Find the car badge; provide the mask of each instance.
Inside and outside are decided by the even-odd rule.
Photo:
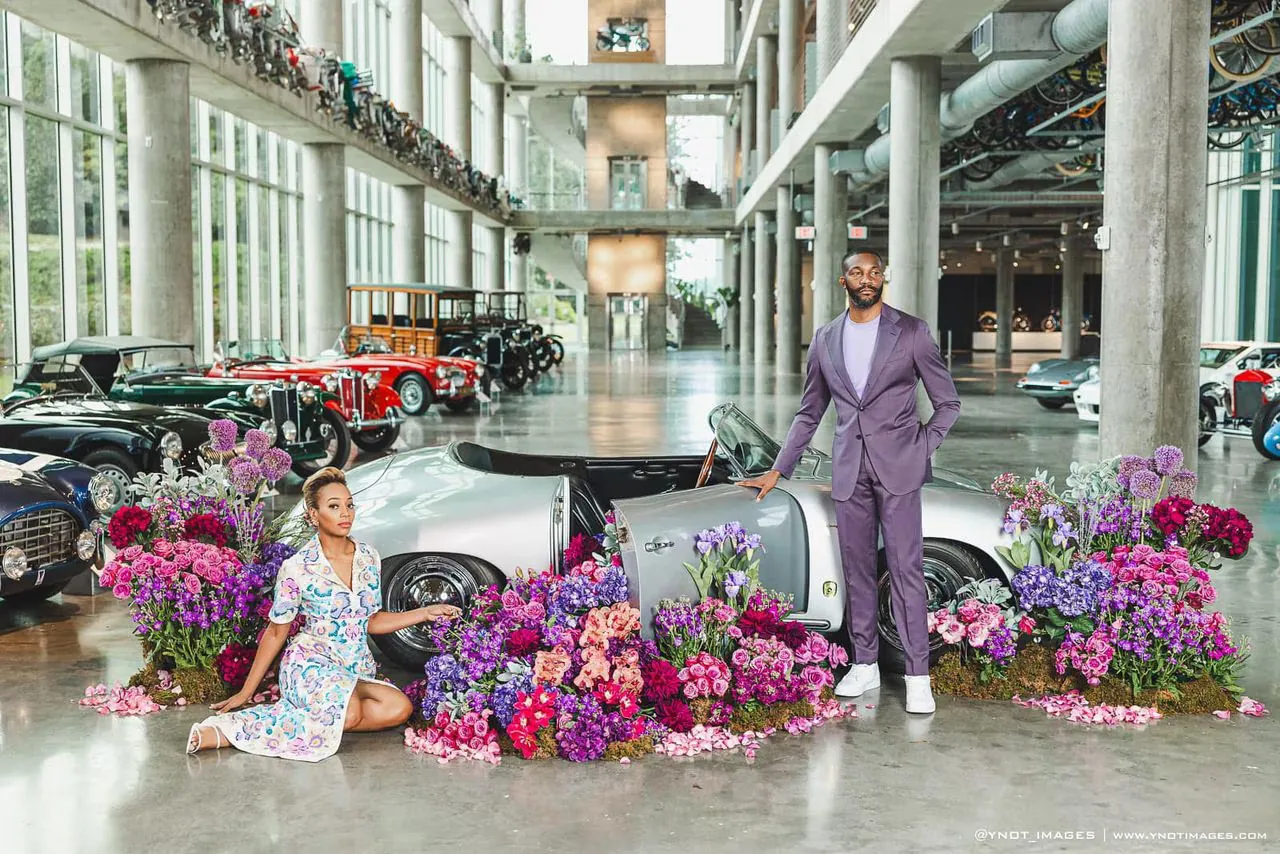
[[[822,590],[824,597],[831,598],[835,597],[837,590],[837,583],[833,581],[827,581],[823,583]]]

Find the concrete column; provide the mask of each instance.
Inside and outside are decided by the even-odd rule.
[[[503,0],[471,0],[471,4],[477,13],[477,18],[489,31],[485,33],[498,51],[500,56],[505,57],[507,53],[506,41],[504,37],[504,17]]]
[[[734,250],[737,245],[736,239],[732,237],[727,237],[722,240],[723,250],[722,268],[723,286],[730,293],[736,293],[738,288],[738,260]],[[738,306],[726,307],[722,330],[722,343],[725,349],[736,349],[739,345]]]
[[[1103,252],[1103,315],[1112,328],[1102,339],[1100,455],[1149,454],[1156,445],[1171,444],[1181,447],[1192,469],[1197,459],[1200,320],[1205,258],[1207,153],[1202,141],[1206,133],[1207,70],[1204,61],[1209,42],[1209,13],[1203,4],[1164,3],[1159,0],[1131,0],[1110,3],[1108,43],[1107,185],[1103,222],[1110,231],[1110,248]],[[1134,390],[1159,390],[1146,395]]]
[[[813,311],[813,324],[815,329],[835,316],[845,305],[843,292],[838,279],[842,275],[841,264],[847,248],[847,181],[844,175],[830,172],[830,157],[835,147],[828,144],[817,144],[814,155],[814,221],[816,226],[813,271],[814,280]]]
[[[391,56],[388,95],[397,108],[407,113],[418,122],[422,122],[424,114],[422,0],[393,0],[391,8],[390,46]],[[420,186],[397,186],[392,195],[393,234],[392,277],[397,282],[417,283],[426,281],[425,216],[425,189]]]
[[[776,256],[776,287],[777,327],[775,357],[775,369],[780,376],[799,372],[801,345],[801,307],[799,249],[794,232],[797,218],[793,209],[791,188],[781,184],[776,190],[777,215]]]
[[[779,142],[786,135],[788,122],[797,105],[796,78],[798,59],[797,54],[800,22],[799,18],[801,6],[800,0],[780,0],[778,10],[779,30],[777,39],[778,91],[778,107],[780,118],[778,133]]]
[[[769,212],[757,211],[755,217],[754,319],[754,336],[753,347],[754,363],[759,373],[774,355],[773,346],[774,315],[771,261],[773,257],[770,230],[772,216]]]
[[[516,116],[512,120],[510,126],[512,134],[512,156],[508,172],[511,191],[519,198],[527,198],[527,126],[524,118]],[[518,255],[512,254],[511,261],[510,279],[507,289],[523,292],[528,291],[529,258],[527,254]]]
[[[757,66],[756,84],[755,135],[755,148],[758,152],[756,169],[757,173],[769,159],[772,153],[771,138],[771,104],[776,78],[776,41],[774,36],[759,36],[757,40],[756,62]]]
[[[304,274],[302,301],[306,308],[303,341],[306,355],[314,355],[333,345],[346,319],[347,252],[345,191],[346,187],[345,150],[343,145],[334,143],[309,143],[302,146],[302,250]]]
[[[446,38],[446,83],[444,139],[463,160],[470,161],[472,156],[471,77],[470,39],[465,37]],[[473,287],[472,267],[472,214],[470,210],[450,211],[447,224],[448,234],[446,272],[448,286]]]
[[[504,35],[504,58],[508,61],[518,61],[520,51],[525,47],[526,33],[526,0],[505,0],[504,7],[504,21],[503,25]]]
[[[1062,279],[1061,315],[1062,329],[1061,357],[1065,359],[1079,359],[1081,340],[1081,326],[1083,311],[1083,287],[1084,283],[1083,252],[1084,247],[1081,239],[1077,237],[1070,237],[1065,240],[1066,247],[1061,265]]]
[[[758,171],[755,144],[756,85],[748,82],[743,84],[739,94],[741,147],[742,173],[744,188],[751,183]]]
[[[740,271],[738,308],[740,361],[744,367],[753,362],[754,344],[754,284],[755,254],[750,226],[744,225],[741,231],[740,251],[738,259]]]
[[[1012,351],[1012,327],[1015,298],[1013,256],[1012,250],[1004,249],[997,252],[996,277],[996,305],[997,323],[995,353],[998,358],[1008,359]]]
[[[297,20],[300,32],[304,35],[308,46],[319,48],[331,53],[341,55],[345,51],[344,38],[343,3],[339,0],[310,0],[298,4],[299,12]]]
[[[505,137],[505,85],[501,83],[491,84],[492,108],[486,115],[485,130],[487,144],[490,152],[488,167],[492,176],[506,178]],[[488,279],[485,290],[503,290],[506,286],[506,230],[502,227],[490,227],[490,263],[488,267]]]
[[[847,0],[817,0],[816,22],[816,48],[818,55],[818,85],[822,83],[834,67],[843,51],[848,38],[847,23]]]
[[[937,312],[940,198],[940,127],[938,106],[940,95],[940,57],[904,57],[891,62],[891,112],[893,125],[889,187],[889,208],[890,226],[888,263],[892,271],[886,298],[891,304],[925,320],[937,335]]]
[[[197,345],[200,340],[195,324],[196,287],[193,272],[189,65],[185,62],[157,59],[142,59],[126,62],[126,85],[128,132],[129,205],[131,216],[132,332]]]

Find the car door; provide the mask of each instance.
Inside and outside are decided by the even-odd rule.
[[[792,595],[797,616],[807,611],[809,596],[809,557],[807,524],[801,504],[783,487],[774,490],[758,503],[753,492],[734,485],[724,485],[613,502],[619,527],[620,548],[633,603],[640,608],[645,635],[651,633],[650,618],[660,599],[684,597],[697,598],[696,589],[684,563],[697,565],[699,557],[694,541],[700,531],[735,521],[763,538],[764,550],[755,554],[760,559],[760,582],[765,588]]]

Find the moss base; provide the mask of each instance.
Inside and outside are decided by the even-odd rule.
[[[627,741],[610,743],[606,748],[603,758],[607,760],[617,761],[623,758],[635,759],[647,754],[654,752],[655,745],[652,737],[645,736]]]
[[[760,705],[752,705],[735,708],[729,724],[730,732],[739,733],[748,731],[761,732],[769,728],[780,729],[794,717],[812,718],[815,713],[814,706],[809,702],[804,700],[791,703],[779,703],[766,706]]]
[[[158,669],[154,663],[148,663],[144,668],[131,677],[128,684],[132,687],[144,687],[155,702],[168,706],[174,705],[181,698],[185,698],[188,704],[205,704],[219,701],[229,697],[231,692],[216,673],[209,669],[179,669],[171,672],[174,687],[161,690]]]
[[[1053,653],[1044,644],[1033,644],[1019,651],[1010,664],[1005,678],[996,678],[986,683],[979,682],[979,667],[961,662],[958,652],[949,650],[930,671],[934,692],[977,699],[1010,700],[1016,695],[1027,699],[1078,691],[1092,705],[1133,705],[1156,707],[1164,714],[1204,714],[1223,709],[1233,709],[1237,704],[1230,694],[1208,675],[1180,685],[1176,696],[1173,692],[1142,691],[1135,697],[1127,683],[1112,677],[1103,678],[1098,686],[1088,685],[1082,677],[1074,674],[1059,675],[1055,672]]]

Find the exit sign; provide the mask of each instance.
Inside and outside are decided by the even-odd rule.
[[[811,240],[815,239],[816,230],[814,226],[797,226],[795,229],[795,238],[798,240]]]
[[[851,239],[861,240],[867,238],[868,229],[864,226],[856,226],[850,225],[848,228],[848,238]]]

